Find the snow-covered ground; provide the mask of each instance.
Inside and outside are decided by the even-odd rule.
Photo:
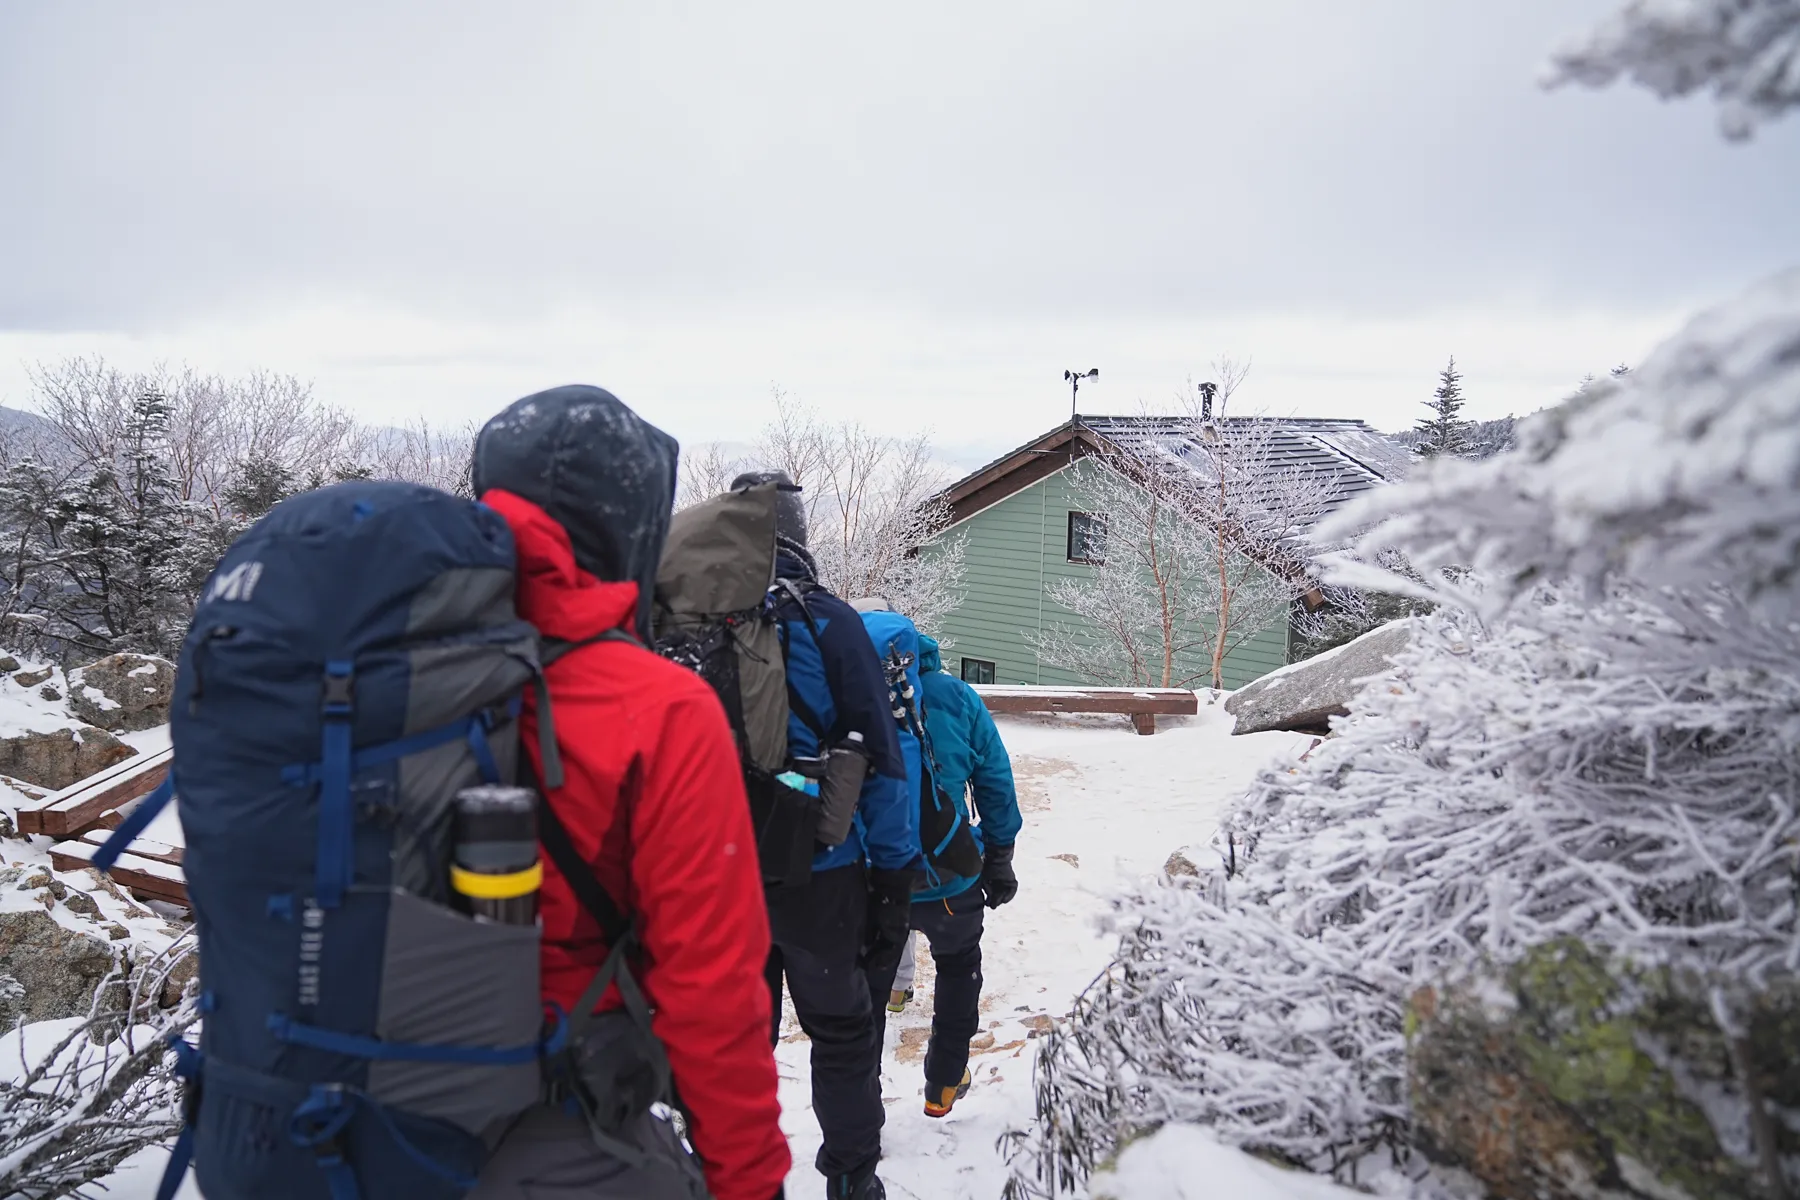
[[[915,1001],[903,1015],[889,1018],[883,1092],[888,1106],[883,1177],[895,1200],[994,1200],[1007,1174],[995,1142],[1008,1129],[1024,1127],[1032,1117],[1032,1069],[1038,1037],[1108,963],[1114,943],[1096,925],[1120,883],[1159,871],[1173,851],[1208,841],[1221,814],[1265,762],[1297,760],[1313,740],[1302,735],[1266,734],[1233,739],[1223,709],[1205,702],[1196,718],[1162,718],[1156,737],[1138,737],[1122,717],[1001,718],[1000,727],[1012,755],[1025,821],[1015,864],[1022,888],[1014,904],[988,912],[984,951],[984,1025],[971,1060],[976,1086],[943,1121],[923,1116],[923,1055],[929,1031],[932,964],[922,944]],[[1134,1146],[1100,1188],[1118,1200],[1191,1200],[1222,1195],[1239,1200],[1324,1200],[1355,1195],[1321,1180],[1279,1170],[1215,1143],[1202,1131],[1174,1129]],[[787,1191],[795,1200],[820,1194],[823,1184],[811,1164],[821,1141],[810,1101],[807,1043],[789,1009],[778,1054],[784,1118],[795,1160]],[[113,1200],[150,1200],[161,1171],[162,1152],[152,1150],[109,1181]],[[198,1200],[190,1180],[179,1200]]]
[[[923,1116],[923,1056],[929,1032],[932,967],[922,944],[916,1000],[903,1015],[889,1018],[884,1067],[884,1095],[888,1110],[882,1176],[895,1200],[994,1200],[1007,1174],[995,1142],[1007,1129],[1022,1128],[1032,1117],[1032,1069],[1039,1032],[1070,1010],[1073,1000],[1109,962],[1114,943],[1095,924],[1122,881],[1158,872],[1173,851],[1209,840],[1223,811],[1248,786],[1257,768],[1274,759],[1297,760],[1313,739],[1288,733],[1230,737],[1231,719],[1203,698],[1201,714],[1193,718],[1161,718],[1155,737],[1137,737],[1124,717],[1000,718],[1000,731],[1011,752],[1025,820],[1015,861],[1021,889],[1013,904],[988,912],[984,946],[983,1028],[970,1063],[976,1085],[946,1119]],[[789,1007],[779,1054],[784,1120],[795,1160],[787,1194],[798,1199],[821,1194],[823,1181],[811,1166],[821,1140],[810,1103],[809,1048]],[[1329,1193],[1329,1185],[1300,1179],[1326,1192],[1277,1189],[1285,1174],[1214,1144],[1200,1175],[1219,1169],[1218,1190],[1152,1191],[1133,1184],[1118,1191],[1121,1200],[1172,1200],[1216,1194],[1238,1200],[1311,1200]],[[1261,1192],[1250,1188],[1264,1172],[1273,1182]]]

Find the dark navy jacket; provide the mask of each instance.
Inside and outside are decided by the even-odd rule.
[[[782,600],[776,610],[787,655],[788,682],[795,695],[834,741],[853,731],[861,733],[870,756],[871,773],[864,786],[851,835],[843,844],[817,853],[813,866],[815,872],[850,865],[865,858],[876,869],[907,869],[921,864],[914,810],[883,669],[858,613],[839,598],[821,589],[805,593],[806,614],[791,596]],[[819,752],[819,739],[806,720],[790,712],[789,752],[807,758]],[[810,580],[811,569],[785,553],[778,558],[777,573],[783,579]]]

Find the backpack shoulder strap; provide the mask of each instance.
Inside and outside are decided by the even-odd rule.
[[[549,667],[570,653],[587,646],[610,641],[641,645],[634,636],[620,628],[612,628],[590,637],[576,641],[548,638],[541,638],[538,666],[533,683],[537,699],[538,732],[540,759],[543,765],[543,784],[554,790],[563,786],[564,776],[556,736],[552,701],[546,675]],[[545,787],[539,786],[540,795]]]
[[[542,667],[547,668],[573,651],[602,642],[621,642],[634,645],[642,645],[637,638],[624,629],[615,627],[590,637],[573,641],[543,637],[540,643],[540,662]]]
[[[798,692],[787,672],[789,653],[789,641],[787,627],[777,622],[777,635],[783,658],[783,670],[789,709],[814,735],[822,751],[829,739],[829,732],[820,717]],[[796,594],[796,601],[800,606],[814,635],[814,642],[818,643],[818,629],[807,612],[803,598]]]
[[[808,593],[818,589],[818,585],[811,581],[797,581],[785,578],[777,578],[769,591],[779,597],[793,600],[815,641],[821,637],[821,630],[811,612],[806,597]]]
[[[538,835],[540,841],[582,906],[598,922],[609,947],[615,947],[633,934],[632,924],[595,875],[591,867],[580,855],[565,825],[540,786],[537,790]]]

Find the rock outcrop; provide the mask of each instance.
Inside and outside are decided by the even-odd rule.
[[[1740,981],[1716,981],[1738,994],[1732,1004],[1744,1018],[1740,1037],[1726,1036],[1715,1017],[1706,983],[1608,962],[1571,940],[1542,947],[1514,966],[1415,993],[1408,1016],[1409,1082],[1418,1145],[1430,1159],[1472,1175],[1495,1197],[1540,1200],[1699,1200],[1728,1196],[1757,1200],[1795,1194],[1800,1164],[1800,983],[1762,994],[1742,995]],[[1785,1161],[1790,1177],[1776,1186],[1768,1178]]]
[[[28,732],[0,739],[0,773],[51,791],[61,790],[134,755],[136,751],[103,730],[89,726]]]
[[[21,1017],[28,1021],[52,1020],[86,1015],[93,1004],[96,988],[119,964],[114,942],[97,925],[95,934],[80,933],[63,927],[48,910],[32,908],[0,913],[0,1023],[9,1028]]]
[[[1235,717],[1233,734],[1284,731],[1327,733],[1331,717],[1347,715],[1351,701],[1366,680],[1389,669],[1392,658],[1406,646],[1412,631],[1411,621],[1400,620],[1378,628],[1345,645],[1271,673],[1243,687],[1225,701],[1225,711]]]
[[[81,719],[100,728],[128,732],[144,730],[168,723],[176,669],[166,659],[134,653],[117,653],[69,673],[69,707]]]

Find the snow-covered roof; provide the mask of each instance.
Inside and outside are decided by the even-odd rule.
[[[1404,479],[1412,459],[1409,451],[1397,441],[1359,419],[1223,417],[1218,424],[1269,422],[1274,426],[1270,440],[1269,466],[1332,477],[1331,509],[1384,484]],[[1208,457],[1199,445],[1200,429],[1192,419],[1183,417],[1134,417],[1084,416],[1077,420],[1115,446],[1140,457],[1172,455],[1199,470]]]
[[[1109,448],[1149,461],[1178,461],[1192,468],[1199,482],[1209,457],[1201,450],[1199,425],[1189,417],[1079,415],[1053,430],[1010,451],[947,488],[941,495],[953,504],[958,521],[999,500],[1061,462]],[[1270,446],[1272,466],[1320,474],[1329,478],[1329,510],[1384,485],[1405,479],[1412,461],[1411,452],[1397,440],[1359,419],[1223,417],[1220,424],[1263,422],[1273,425]]]

